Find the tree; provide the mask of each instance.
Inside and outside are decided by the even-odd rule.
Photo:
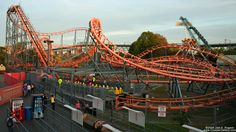
[[[227,49],[224,53],[226,55],[236,55],[236,48],[231,48]]]
[[[4,47],[0,47],[0,64],[6,65],[5,64],[5,58],[7,54],[6,52],[6,48]]]
[[[129,48],[129,53],[134,54],[132,55],[137,55],[143,52],[152,47],[159,45],[159,46],[163,45],[167,45],[168,43],[165,37],[161,36],[163,35],[152,33],[154,32],[146,31],[148,32],[143,32],[136,41],[132,43],[130,49]],[[147,58],[159,56],[164,54],[164,51],[154,51],[152,55],[148,55],[144,58]]]

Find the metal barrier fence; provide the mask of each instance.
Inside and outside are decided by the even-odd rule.
[[[73,105],[75,104],[75,101],[79,99],[86,100],[86,95],[89,94],[103,99],[106,103],[105,107],[105,111],[96,110],[96,117],[101,120],[103,120],[115,127],[120,129],[123,131],[151,131],[155,129],[166,131],[176,131],[167,127],[171,126],[179,126],[179,119],[173,121],[172,119],[179,115],[171,112],[167,112],[168,116],[167,118],[158,118],[157,111],[149,112],[144,111],[146,119],[146,127],[144,128],[129,122],[128,119],[128,111],[124,110],[118,111],[114,110],[114,103],[113,99],[115,96],[111,89],[102,88],[98,88],[92,87],[77,83],[78,84],[64,81],[59,87],[58,81],[54,79],[38,79],[40,75],[30,73],[30,76],[27,75],[27,78],[31,80],[31,82],[36,84],[36,88],[41,90],[49,95],[55,95],[57,102]],[[146,86],[140,85],[135,84],[131,90],[134,93],[142,93]],[[60,116],[56,116],[55,120],[57,123],[54,124],[52,123],[49,125],[54,127],[52,128],[57,128],[57,124],[58,125],[62,119],[56,119]],[[65,126],[70,130],[75,130],[69,128],[69,123]],[[53,113],[48,116],[54,119]],[[116,83],[108,83],[114,87]],[[68,114],[68,110],[65,114],[64,112],[63,115]]]
[[[57,104],[56,109],[60,109],[56,111],[55,111],[51,109],[51,107],[46,106],[45,115],[44,114],[44,119],[41,119],[41,123],[42,122],[45,124],[47,124],[46,130],[49,131],[54,131],[58,132],[63,131],[71,132],[75,132],[79,131],[82,132],[87,131],[84,128],[77,123],[71,120],[72,119],[67,117],[71,117],[71,113],[70,110],[67,110],[60,105],[58,105]]]
[[[46,87],[48,92],[49,90],[50,92],[50,94],[55,94],[55,96],[58,96],[58,97],[63,99],[65,97],[59,96],[65,94],[68,95],[69,95],[72,97],[83,97],[87,95],[88,94],[93,95],[100,98],[104,99],[111,96],[115,97],[114,96],[112,88],[114,89],[116,87],[122,87],[125,92],[127,92],[137,94],[141,94],[145,91],[146,87],[147,86],[141,83],[139,84],[130,83],[110,82],[103,83],[99,82],[98,81],[95,85],[99,86],[101,87],[90,86],[84,85],[86,84],[76,83],[66,82],[64,79],[63,82],[59,87],[57,80],[54,79],[44,78],[42,73],[30,72],[31,73],[27,73],[27,80],[30,80],[30,82],[34,83],[38,89],[39,89],[42,93]]]
[[[96,88],[91,86],[87,86],[83,84],[66,82],[64,81],[59,87],[58,81],[54,79],[45,79],[47,80],[37,79],[38,77],[39,79],[39,74],[34,74],[30,73],[30,75],[26,77],[33,83],[35,83],[37,88],[39,89],[43,89],[43,92],[48,94],[49,95],[55,95],[57,102],[73,105],[74,105],[76,100],[81,99],[85,99],[88,94],[98,97],[104,100],[110,100],[108,101],[104,101],[107,103],[111,103],[112,102],[112,98],[116,97],[115,96],[112,89],[108,88],[109,89],[103,88]],[[99,119],[104,120],[110,124],[125,131],[145,131],[145,129],[143,128],[128,122],[128,112],[126,111],[117,111],[113,110],[114,106],[115,105],[111,106],[107,105],[104,112],[97,110],[96,114]],[[134,88],[130,90],[133,93],[141,93],[145,88],[146,87],[137,85],[133,85]],[[110,86],[119,86],[118,84],[114,83],[106,83]]]
[[[67,103],[71,104],[75,103],[72,101],[76,98],[82,98],[86,97],[87,94],[93,95],[100,98],[105,99],[108,97],[112,96],[115,97],[112,90],[111,89],[101,88],[97,88],[80,84],[71,83],[67,82],[63,82],[59,87],[57,80],[51,79],[39,84],[43,86],[45,91],[50,95],[55,95],[56,99],[57,99],[63,102],[67,102]]]

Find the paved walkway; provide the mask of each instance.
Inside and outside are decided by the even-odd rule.
[[[70,110],[69,110],[65,108],[61,105],[60,104],[56,104],[56,111],[53,111],[51,108],[50,104],[48,104],[44,114],[44,119],[34,119],[30,121],[23,121],[21,126],[18,122],[17,124],[14,128],[14,132],[26,131],[33,132],[52,131],[61,131],[59,132],[66,131],[72,131],[70,132],[77,131],[81,131],[79,132],[86,131],[86,130],[76,123],[74,121],[70,120],[71,116]],[[5,105],[0,106],[0,124],[1,132],[7,132],[8,130],[7,126],[6,125],[6,121],[8,113],[7,109],[10,107],[10,103],[3,104]],[[27,106],[31,106],[32,98],[31,96],[30,96],[22,98],[24,99],[24,105]],[[26,129],[25,131],[23,128],[24,126]]]

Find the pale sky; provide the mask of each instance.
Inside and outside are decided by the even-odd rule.
[[[90,18],[95,17],[99,18],[102,22],[103,31],[110,40],[115,43],[133,43],[143,31],[150,31],[161,34],[167,38],[168,42],[179,42],[186,37],[186,32],[184,27],[176,27],[175,25],[181,15],[187,18],[197,28],[208,41],[210,43],[223,43],[225,38],[232,42],[236,43],[236,0],[22,0],[20,3],[35,29],[42,32],[49,32],[60,31],[75,27],[88,27],[88,25]],[[19,0],[1,0],[0,5],[0,45],[6,44],[5,43],[6,12],[10,5],[15,3],[19,3]]]

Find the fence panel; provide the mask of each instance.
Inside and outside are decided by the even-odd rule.
[[[11,98],[16,98],[23,95],[23,82],[19,82],[19,83],[9,86],[5,87],[0,89],[0,105],[1,105],[10,101]]]

